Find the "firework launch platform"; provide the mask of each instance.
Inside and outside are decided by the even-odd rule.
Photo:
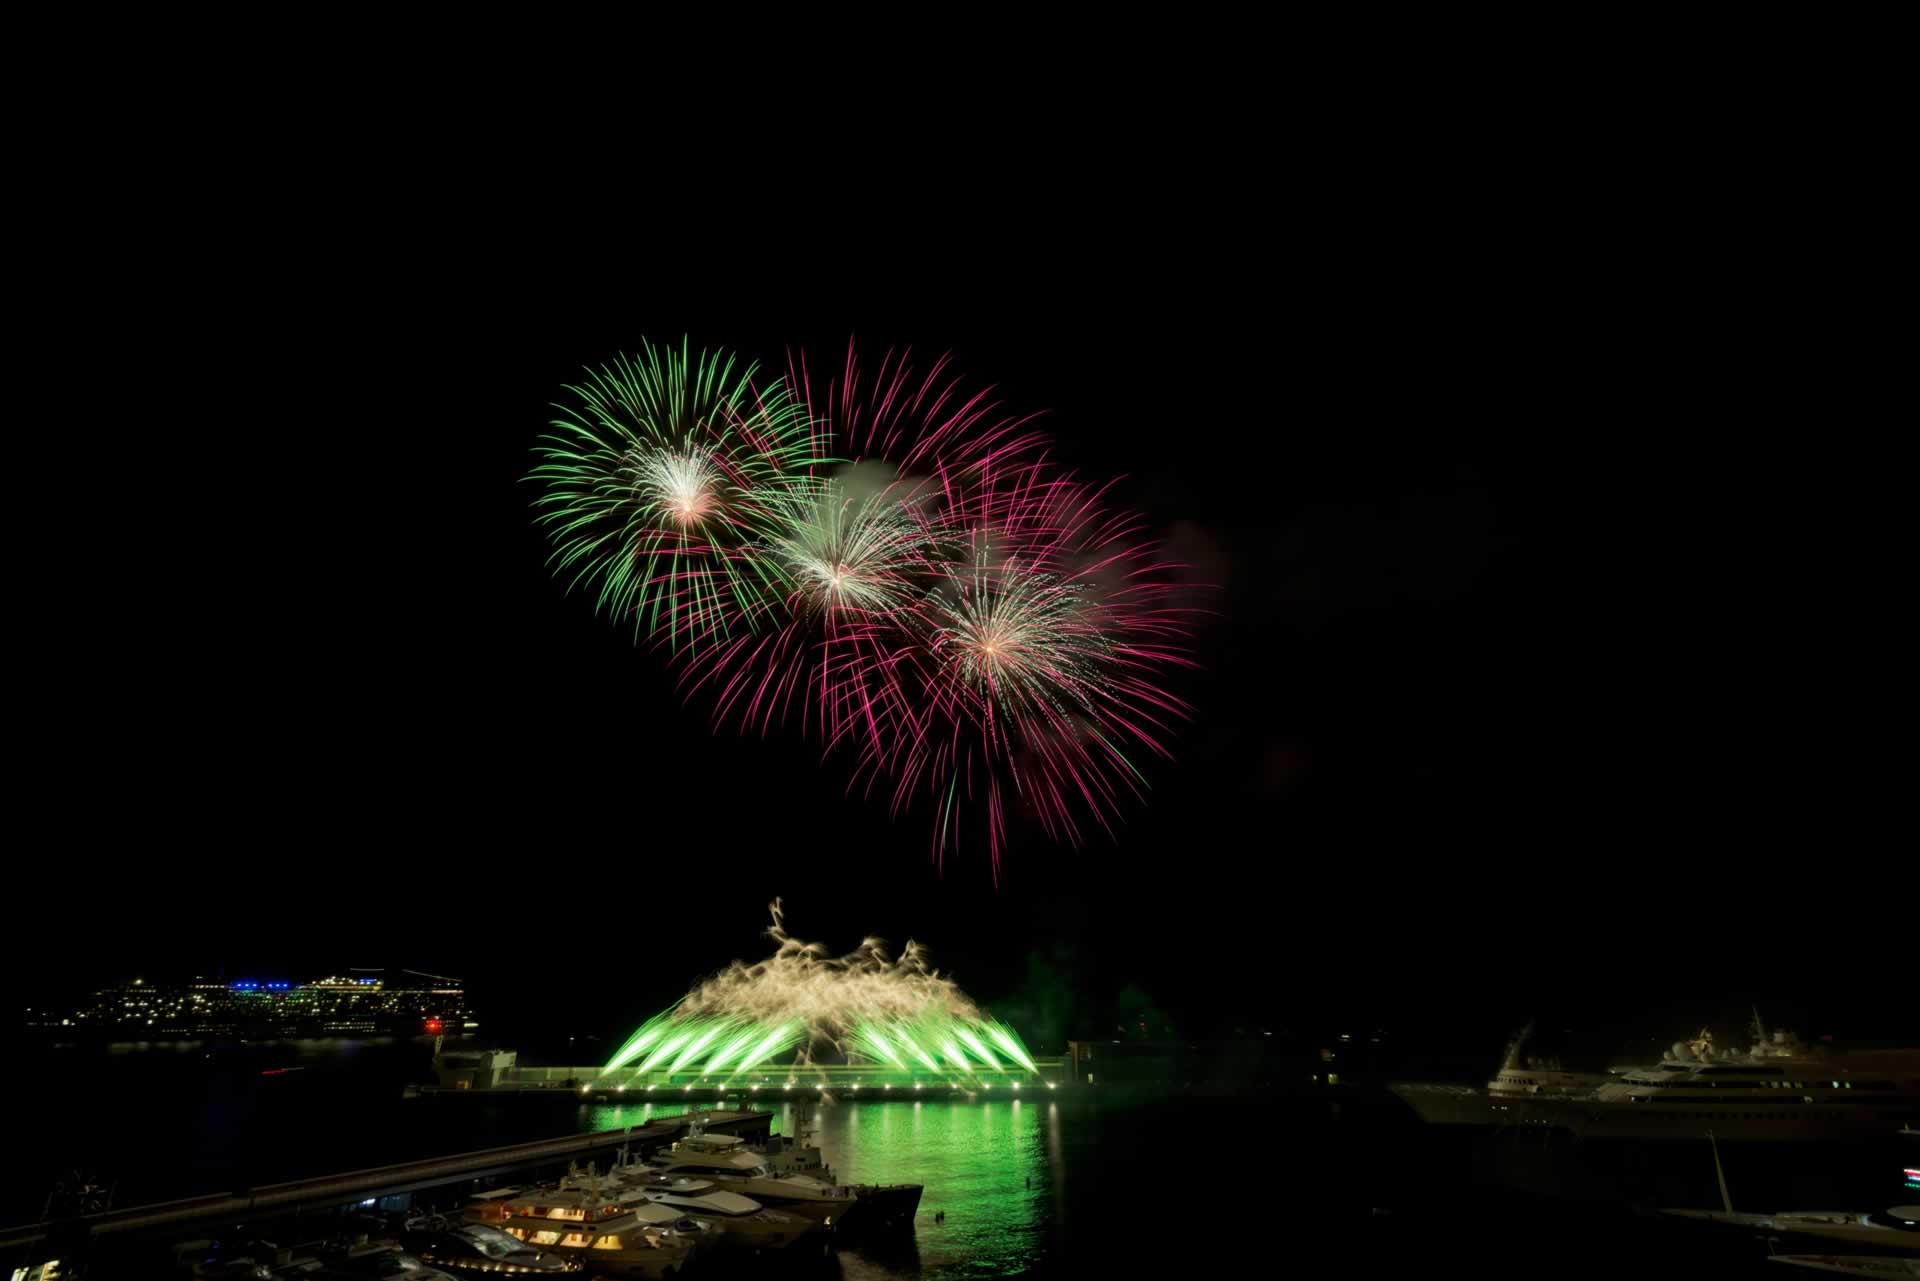
[[[1066,1058],[1034,1059],[1034,1072],[1011,1066],[996,1070],[976,1067],[966,1074],[900,1070],[869,1064],[773,1065],[741,1074],[706,1076],[695,1070],[642,1072],[624,1067],[608,1072],[598,1065],[520,1066],[511,1051],[446,1053],[435,1059],[436,1084],[407,1087],[407,1097],[499,1097],[510,1095],[610,1102],[697,1103],[710,1106],[719,1101],[737,1100],[742,1106],[825,1096],[844,1101],[1017,1097],[1048,1093],[1071,1085],[1071,1066]]]

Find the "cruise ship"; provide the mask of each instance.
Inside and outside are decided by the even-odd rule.
[[[115,1040],[250,1040],[292,1036],[345,1035],[470,1035],[480,1026],[468,1006],[463,982],[459,978],[410,970],[354,969],[306,979],[264,976],[244,978],[200,977],[189,983],[137,978],[99,990],[79,1006],[29,1008],[26,1026],[58,1038],[107,1038]]]

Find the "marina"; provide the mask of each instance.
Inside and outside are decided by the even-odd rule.
[[[356,1232],[447,1264],[476,1243],[458,1231],[486,1229],[561,1260],[602,1238],[657,1237],[634,1266],[666,1265],[683,1244],[687,1274],[753,1275],[822,1266],[842,1275],[965,1278],[984,1262],[1006,1273],[1065,1268],[1069,1258],[1105,1276],[1129,1275],[1121,1222],[1105,1193],[1117,1169],[1152,1175],[1197,1132],[1279,1124],[1288,1136],[1287,1155],[1272,1176],[1288,1201],[1369,1242],[1370,1258],[1415,1265],[1441,1243],[1471,1241],[1473,1229],[1447,1193],[1401,1177],[1411,1167],[1508,1205],[1508,1232],[1537,1233],[1543,1249],[1557,1232],[1588,1232],[1690,1260],[1713,1276],[1782,1275],[1748,1231],[1654,1211],[1721,1204],[1706,1142],[1590,1144],[1560,1132],[1424,1124],[1389,1091],[1246,1099],[1227,1108],[1170,1098],[1133,1103],[1097,1088],[895,1102],[819,1096],[761,1101],[746,1109],[588,1097],[555,1109],[477,1101],[443,1109],[369,1083],[354,1111],[325,1110],[326,1065],[315,1061],[308,1073],[264,1079],[259,1100],[287,1102],[264,1119],[294,1149],[341,1130],[338,1150],[380,1151],[381,1133],[472,1134],[471,1147],[410,1161],[327,1167],[217,1195],[116,1205],[102,1215],[21,1223],[5,1238],[14,1267],[52,1257],[92,1259],[96,1276],[179,1277],[171,1250],[205,1240],[210,1257],[273,1243],[293,1261],[347,1248]],[[1740,1206],[1895,1206],[1911,1198],[1894,1187],[1909,1140],[1890,1128],[1876,1143],[1742,1144],[1729,1172]],[[739,1179],[800,1177],[854,1195],[817,1197],[812,1215],[760,1197],[726,1174],[750,1159]],[[592,1221],[552,1220],[556,1194],[611,1190],[594,1208],[614,1211]],[[909,1207],[869,1231],[820,1207],[848,1203],[884,1210],[892,1188]],[[1233,1256],[1240,1234],[1220,1231],[1182,1244],[1191,1266]],[[432,1046],[414,1045],[400,1060],[425,1077]],[[1802,1254],[1866,1248],[1807,1236]],[[111,1266],[160,1258],[157,1272],[112,1272]],[[737,1250],[741,1233],[766,1232],[763,1243]],[[809,1239],[829,1253],[803,1265]],[[561,1243],[596,1227],[586,1246]]]

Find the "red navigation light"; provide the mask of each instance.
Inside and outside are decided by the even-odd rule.
[[[440,1020],[436,1019],[429,1019],[426,1024],[427,1031],[436,1033],[441,1030],[442,1024]]]

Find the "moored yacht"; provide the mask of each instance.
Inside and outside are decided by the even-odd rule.
[[[818,1244],[823,1251],[831,1248],[832,1232],[808,1217],[768,1208],[748,1197],[722,1190],[683,1194],[667,1191],[637,1192],[647,1204],[674,1214],[693,1215],[728,1242],[753,1250],[788,1249],[804,1244]]]
[[[1765,1214],[1663,1208],[1662,1214],[1781,1234],[1788,1234],[1837,1242],[1920,1252],[1920,1206],[1896,1206],[1883,1213],[1844,1211],[1793,1211]]]
[[[521,1191],[502,1201],[502,1231],[530,1246],[578,1258],[590,1273],[659,1278],[677,1275],[686,1266],[710,1228],[678,1211],[649,1203],[621,1204],[619,1183],[608,1176],[570,1175],[551,1188]]]
[[[765,1155],[754,1151],[738,1136],[699,1134],[683,1138],[649,1156],[647,1166],[663,1174],[711,1180],[724,1190],[734,1191],[775,1208],[812,1219],[830,1228],[852,1210],[858,1199],[853,1190],[802,1174],[781,1175],[774,1172]]]
[[[1559,1123],[1560,1108],[1567,1102],[1591,1097],[1598,1088],[1615,1079],[1608,1073],[1567,1070],[1557,1057],[1522,1055],[1535,1025],[1530,1021],[1507,1045],[1498,1069],[1483,1087],[1454,1084],[1422,1083],[1393,1083],[1388,1088],[1428,1123],[1494,1126],[1525,1125],[1553,1126]]]
[[[1560,1112],[1566,1127],[1583,1136],[1636,1138],[1697,1137],[1709,1130],[1721,1139],[1809,1139],[1883,1135],[1895,1124],[1920,1118],[1920,1050],[1831,1053],[1805,1045],[1787,1031],[1768,1033],[1755,1013],[1753,1048],[1741,1054],[1716,1052],[1709,1034],[1675,1045],[1659,1064],[1626,1071],[1585,1099],[1565,1104]]]
[[[1489,1097],[1495,1100],[1586,1097],[1613,1079],[1611,1074],[1565,1070],[1557,1056],[1522,1056],[1521,1052],[1532,1033],[1534,1024],[1530,1021],[1509,1044],[1499,1069],[1486,1087]]]
[[[753,1149],[764,1154],[772,1171],[780,1175],[806,1174],[832,1185],[844,1186],[855,1194],[857,1208],[850,1223],[857,1231],[868,1233],[910,1228],[924,1190],[924,1185],[913,1183],[887,1184],[841,1184],[808,1132],[804,1128],[799,1136],[771,1136],[755,1145]]]
[[[1885,1249],[1920,1252],[1920,1205],[1895,1206],[1882,1213],[1850,1211],[1791,1211],[1768,1214],[1734,1212],[1714,1134],[1708,1134],[1723,1210],[1664,1209],[1660,1212],[1670,1216],[1707,1221],[1769,1233],[1789,1234],[1840,1243],[1862,1245]]]

